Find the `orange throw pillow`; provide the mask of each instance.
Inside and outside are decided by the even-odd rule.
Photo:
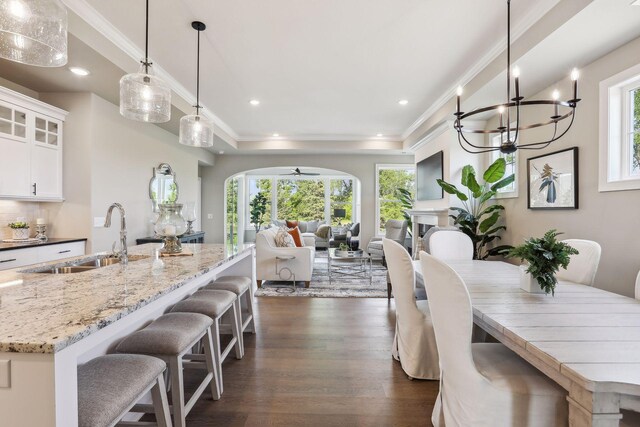
[[[300,233],[300,231],[298,227],[294,227],[294,228],[288,230],[288,232],[292,237],[295,243],[296,247],[303,247],[302,237]]]
[[[291,229],[297,227],[299,225],[298,221],[291,221],[285,220],[287,227]]]

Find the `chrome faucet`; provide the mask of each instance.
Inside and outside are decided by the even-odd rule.
[[[111,226],[111,218],[114,207],[119,210],[121,218],[120,243],[120,252],[116,254],[115,248],[116,244],[114,241],[113,247],[113,251],[114,255],[120,259],[121,264],[127,265],[128,261],[127,244],[126,238],[127,234],[126,227],[125,211],[122,205],[118,203],[113,203],[109,208],[105,220],[104,227],[107,228]]]

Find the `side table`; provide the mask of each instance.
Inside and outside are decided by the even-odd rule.
[[[275,272],[281,280],[286,281],[291,279],[293,287],[293,292],[296,292],[296,282],[295,275],[289,268],[285,266],[279,268],[279,262],[281,263],[289,261],[296,259],[296,257],[292,255],[281,255],[276,257],[275,268]],[[287,273],[287,277],[283,277],[283,273]]]

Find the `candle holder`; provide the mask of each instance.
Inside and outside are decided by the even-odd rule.
[[[186,222],[181,213],[183,205],[174,203],[168,203],[159,205],[160,212],[154,228],[157,235],[163,237],[163,247],[159,250],[163,253],[174,254],[182,252],[182,246],[179,238],[186,232]]]
[[[196,217],[195,202],[186,202],[182,211],[183,216],[187,223],[187,229],[185,234],[194,234],[193,225],[194,221],[195,223]]]
[[[44,242],[48,240],[48,238],[45,233],[47,228],[46,224],[37,224],[36,226],[36,230],[37,232],[35,238],[40,240]]]

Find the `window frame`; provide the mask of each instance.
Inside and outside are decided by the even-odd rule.
[[[374,228],[374,236],[379,237],[384,236],[384,230],[379,229],[380,220],[381,214],[380,216],[381,201],[396,201],[399,199],[381,199],[379,195],[380,195],[380,191],[379,176],[381,170],[390,169],[410,169],[414,171],[414,187],[415,183],[416,164],[375,164],[375,192],[376,206]]]
[[[515,157],[514,168],[514,173],[515,177],[513,191],[498,191],[494,197],[497,199],[518,198],[519,196],[518,187],[519,189],[519,182],[518,178],[520,162],[519,159],[518,151],[513,153]],[[500,145],[502,141],[500,140],[506,140],[506,132],[505,134],[492,136],[491,139],[491,145],[495,147]],[[491,164],[501,157],[507,156],[499,151],[492,151],[489,154],[490,165]]]
[[[631,174],[630,167],[631,163],[629,142],[631,113],[630,108],[631,100],[629,94],[633,89],[640,89],[640,63],[600,82],[600,109],[599,113],[600,121],[599,148],[599,182],[598,188],[599,192],[632,190],[640,189],[640,174]]]
[[[246,195],[244,203],[245,207],[245,230],[250,231],[255,230],[255,226],[251,225],[249,204],[250,202],[249,183],[251,180],[268,179],[272,180],[271,209],[271,220],[278,219],[277,198],[277,186],[279,180],[290,180],[297,181],[306,180],[323,181],[325,192],[323,219],[326,223],[331,224],[331,199],[330,184],[332,180],[343,180],[347,179],[353,181],[352,206],[352,220],[355,222],[360,222],[357,209],[357,200],[356,185],[358,178],[352,175],[328,175],[301,177],[294,176],[266,175],[245,175],[245,193]]]

